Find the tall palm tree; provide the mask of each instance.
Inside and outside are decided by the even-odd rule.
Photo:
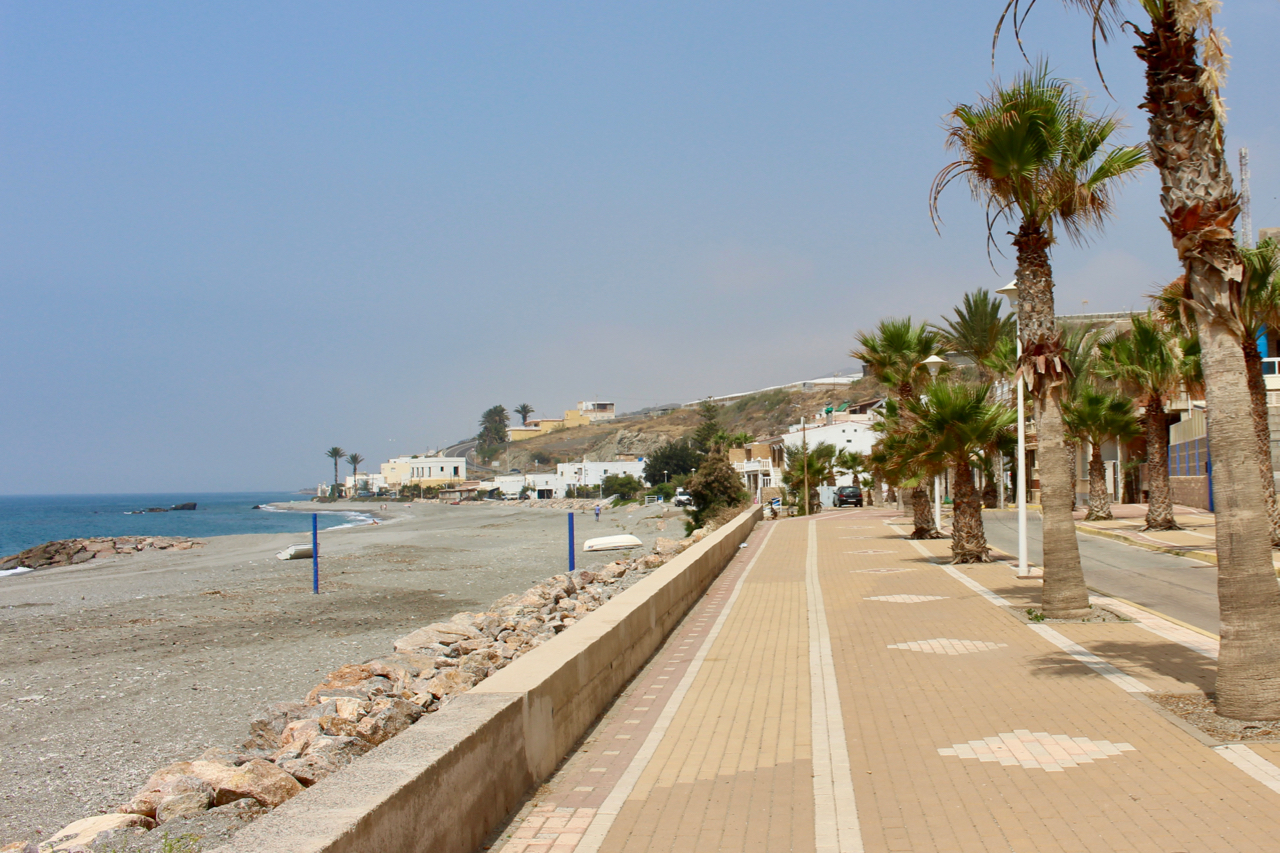
[[[347,456],[347,461],[353,466],[353,483],[355,483],[355,479],[358,475],[358,466],[364,461],[364,457],[357,453],[352,453]],[[358,483],[354,487],[358,492]]]
[[[334,445],[324,454],[333,460],[334,470],[334,488],[337,489],[339,484],[339,461],[346,457],[346,451],[340,447]]]
[[[1143,407],[1147,442],[1148,509],[1145,530],[1177,530],[1168,476],[1168,416],[1165,405],[1171,398],[1184,391],[1195,393],[1199,386],[1197,345],[1191,340],[1181,339],[1152,313],[1132,316],[1132,329],[1128,332],[1103,341],[1099,345],[1098,373],[1100,377],[1113,381],[1139,405]]]
[[[523,426],[527,425],[528,417],[536,411],[529,403],[522,403],[514,409],[514,413],[521,417],[522,425]]]
[[[1064,405],[1064,421],[1067,432],[1080,441],[1087,441],[1090,445],[1089,478],[1089,507],[1085,520],[1109,520],[1113,518],[1106,488],[1104,463],[1102,457],[1102,445],[1110,439],[1124,445],[1142,433],[1129,398],[1093,387],[1083,387]]]
[[[1225,39],[1214,25],[1213,15],[1219,4],[1202,0],[1063,0],[1091,15],[1094,36],[1106,40],[1118,29],[1132,32],[1139,42],[1133,49],[1145,66],[1146,90],[1141,107],[1149,113],[1149,149],[1161,176],[1163,217],[1186,273],[1183,294],[1194,312],[1202,349],[1210,451],[1214,456],[1216,529],[1221,640],[1216,686],[1217,713],[1237,719],[1280,719],[1280,588],[1275,581],[1268,534],[1270,525],[1261,482],[1254,472],[1257,438],[1249,418],[1250,396],[1243,351],[1244,333],[1239,314],[1243,266],[1232,228],[1241,208],[1226,159],[1223,104],[1220,93],[1226,70]],[[1007,0],[1005,12],[1018,25],[1020,0]],[[1125,14],[1136,5],[1138,15]]]
[[[941,324],[934,324],[933,328],[940,334],[946,347],[971,359],[982,377],[988,381],[994,376],[994,370],[989,362],[1005,340],[1012,342],[1015,334],[1015,318],[1013,313],[1004,310],[1001,300],[988,290],[980,289],[964,295],[962,305],[953,308],[954,318],[944,317]]]
[[[935,472],[950,466],[954,471],[954,510],[952,544],[953,563],[989,562],[989,550],[985,537],[979,495],[974,483],[974,465],[979,464],[982,455],[1012,441],[1011,427],[1016,420],[1013,410],[989,401],[990,385],[937,381],[927,387],[919,397],[905,402],[903,406],[908,427],[902,438],[903,450],[914,458],[925,470]]]
[[[944,352],[940,336],[924,324],[917,324],[909,317],[882,319],[874,332],[860,331],[856,337],[859,348],[850,353],[851,357],[861,360],[874,378],[889,389],[890,393],[899,403],[917,397],[917,389],[931,381],[925,361],[932,356],[941,356]],[[918,481],[912,487],[913,528],[911,539],[940,538],[927,485]]]
[[[1255,248],[1241,248],[1244,271],[1239,310],[1243,331],[1241,344],[1244,357],[1261,481],[1268,510],[1272,547],[1280,547],[1280,502],[1277,498],[1271,454],[1271,438],[1262,354],[1257,340],[1269,329],[1280,326],[1280,245],[1268,238]],[[1153,297],[1154,311],[1181,336],[1194,337],[1197,333],[1193,309],[1184,297],[1186,276],[1181,276]]]
[[[834,478],[834,462],[836,455],[836,447],[824,441],[816,445],[786,446],[785,451],[786,468],[783,475],[784,484],[793,492],[804,496],[806,482],[809,490],[807,505],[811,514],[821,512],[821,505],[819,487],[823,485],[830,485]],[[802,508],[806,505],[802,498],[799,504]]]
[[[1055,320],[1052,271],[1049,254],[1059,232],[1078,244],[1110,215],[1116,184],[1146,163],[1146,156],[1139,147],[1108,145],[1120,122],[1112,115],[1095,116],[1067,82],[1051,78],[1043,62],[1019,76],[1008,89],[998,85],[975,105],[959,105],[948,117],[948,148],[959,156],[935,177],[929,203],[936,220],[939,194],[954,180],[966,178],[973,196],[987,206],[989,223],[1002,218],[1018,223],[1016,236],[1019,326],[1023,341],[1023,357],[1019,369],[1036,401],[1044,548],[1043,613],[1054,618],[1074,618],[1088,614],[1088,594],[1083,578],[1073,517],[1075,466],[1074,451],[1066,445],[1062,419],[1062,389],[1069,373],[1063,359],[1062,337]]]

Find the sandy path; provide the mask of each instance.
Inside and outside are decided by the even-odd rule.
[[[387,524],[322,532],[321,596],[310,594],[310,561],[277,561],[274,552],[306,536],[279,534],[216,537],[195,551],[145,553],[0,580],[0,844],[29,837],[40,826],[46,832],[123,802],[160,765],[197,756],[209,746],[237,746],[247,735],[247,723],[265,703],[299,700],[327,671],[390,652],[392,641],[416,628],[463,610],[475,610],[567,567],[566,512],[487,505],[392,504],[384,514]],[[635,533],[650,549],[658,535],[683,536],[683,517],[632,508],[605,511],[602,522],[578,515],[579,539],[619,532]],[[578,553],[579,567],[602,565],[618,555]]]

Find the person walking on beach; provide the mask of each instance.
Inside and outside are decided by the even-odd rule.
[[[598,523],[600,519],[601,507],[597,503],[594,508],[595,512],[595,518]]]

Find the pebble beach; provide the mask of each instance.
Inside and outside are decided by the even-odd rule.
[[[80,817],[109,810],[125,800],[158,766],[200,755],[208,747],[237,745],[247,737],[247,724],[268,703],[298,700],[329,671],[386,654],[397,637],[461,611],[477,610],[568,568],[566,511],[493,503],[453,506],[432,503],[392,504],[376,512],[379,523],[321,533],[321,593],[311,594],[311,560],[279,561],[275,552],[305,539],[296,533],[208,537],[202,547],[181,551],[142,552],[0,579],[0,636],[6,659],[0,685],[0,845],[48,833]],[[631,532],[650,550],[659,536],[683,536],[684,515],[668,507],[606,509],[598,523],[591,512],[577,514],[577,566],[594,569],[616,559],[617,553],[582,554],[581,543],[589,537]],[[300,502],[280,507],[309,512],[314,504]]]

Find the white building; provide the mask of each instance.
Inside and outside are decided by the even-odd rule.
[[[579,401],[577,407],[579,412],[586,416],[592,423],[601,420],[615,419],[615,405],[613,402],[595,401]]]
[[[415,484],[426,485],[441,485],[461,482],[467,480],[467,462],[465,457],[454,457],[416,455],[397,457],[381,464],[381,474],[392,488]]]
[[[854,419],[829,425],[821,424],[817,426],[807,425],[802,429],[800,425],[793,425],[788,434],[783,437],[784,444],[790,448],[799,448],[806,442],[811,449],[822,443],[834,445],[837,453],[847,451],[868,454],[879,435],[871,429],[871,417],[854,415]],[[837,478],[837,485],[852,485],[852,475],[845,474]]]
[[[601,485],[606,477],[613,475],[632,475],[644,482],[644,461],[639,461],[581,462],[561,463],[557,464],[557,474],[565,485],[584,486],[594,486]]]
[[[344,494],[349,497],[362,493],[377,494],[381,491],[385,491],[388,487],[386,479],[382,475],[368,472],[360,472],[355,475],[347,475],[344,482]]]

